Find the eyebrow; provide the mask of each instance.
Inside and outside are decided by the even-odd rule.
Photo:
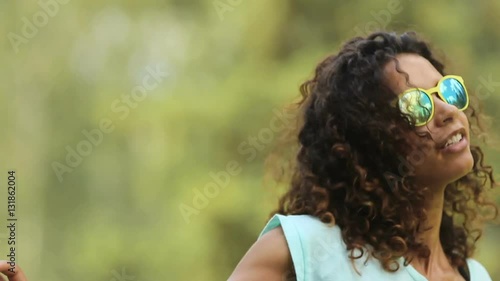
[[[433,86],[427,87],[421,87],[414,85],[412,85],[412,84],[408,82],[407,85],[408,86],[411,88],[418,88],[427,90],[433,88],[437,86],[439,82],[444,76],[442,76],[436,79],[438,80],[434,80],[433,84],[431,85]],[[409,84],[411,85],[408,85]]]

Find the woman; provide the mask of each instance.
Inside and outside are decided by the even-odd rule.
[[[298,134],[298,149],[290,188],[280,201],[279,206],[255,243],[239,263],[229,280],[338,280],[343,281],[366,280],[461,280],[486,281],[491,279],[483,266],[471,257],[481,233],[482,223],[497,216],[497,207],[486,199],[485,192],[496,185],[490,167],[483,164],[483,154],[481,148],[471,143],[472,128],[481,128],[477,112],[470,106],[467,90],[461,77],[445,74],[443,64],[434,57],[428,45],[411,32],[401,34],[378,32],[363,38],[357,37],[346,43],[338,54],[329,56],[317,66],[314,77],[301,86],[302,100],[299,104],[301,123]],[[492,216],[485,216],[488,210],[492,211]]]

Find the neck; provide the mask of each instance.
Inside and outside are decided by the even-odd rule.
[[[422,242],[429,247],[432,256],[433,251],[437,249],[441,248],[440,235],[440,228],[442,220],[442,216],[444,203],[444,189],[443,192],[436,193],[431,195],[426,199],[426,203],[424,207],[427,213],[427,219],[423,226],[422,230],[426,230],[417,237],[418,240]]]
[[[429,195],[426,201],[425,207],[427,214],[427,219],[421,229],[426,230],[418,235],[417,240],[427,245],[430,251],[430,254],[428,258],[421,258],[415,257],[412,264],[417,270],[427,275],[437,267],[441,268],[450,266],[440,240],[440,228],[442,220],[442,216],[444,205],[444,188],[440,189],[430,189],[435,191],[435,193]]]

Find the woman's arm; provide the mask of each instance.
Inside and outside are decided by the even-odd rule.
[[[229,281],[259,281],[263,280],[270,281],[280,281],[287,280],[287,275],[291,272],[293,265],[290,253],[283,231],[281,227],[277,227],[263,235],[261,238],[256,241],[241,260],[228,280]]]

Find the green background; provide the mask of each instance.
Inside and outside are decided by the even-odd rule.
[[[498,129],[500,82],[499,70],[500,30],[500,1],[337,1],[231,0],[209,1],[169,0],[118,1],[71,0],[49,7],[47,14],[37,1],[0,1],[1,64],[0,73],[0,119],[2,125],[0,145],[0,183],[6,189],[8,169],[17,170],[17,258],[32,281],[39,280],[110,280],[225,280],[256,238],[276,204],[277,191],[263,184],[265,160],[279,134],[265,135],[276,112],[298,96],[298,85],[311,75],[316,64],[329,53],[335,52],[346,39],[378,29],[415,30],[431,41],[445,61],[449,72],[463,76],[472,94],[479,91],[484,111],[492,117],[492,132]],[[489,226],[480,243],[476,258],[485,265],[494,280],[500,280],[498,226]],[[163,75],[138,101],[126,102],[150,74],[149,70],[158,68]],[[216,191],[211,173],[233,172]],[[487,150],[487,161],[500,167],[499,151],[491,146]],[[4,226],[0,232],[0,253],[5,259],[7,231]],[[5,190],[0,213],[5,224],[7,197]],[[199,198],[205,187],[214,192],[205,202]],[[269,142],[252,143],[252,137],[265,136]],[[102,121],[109,132],[97,137]],[[93,145],[83,132],[95,132]],[[79,157],[69,155],[77,149],[85,153]],[[54,167],[67,167],[58,177]]]

